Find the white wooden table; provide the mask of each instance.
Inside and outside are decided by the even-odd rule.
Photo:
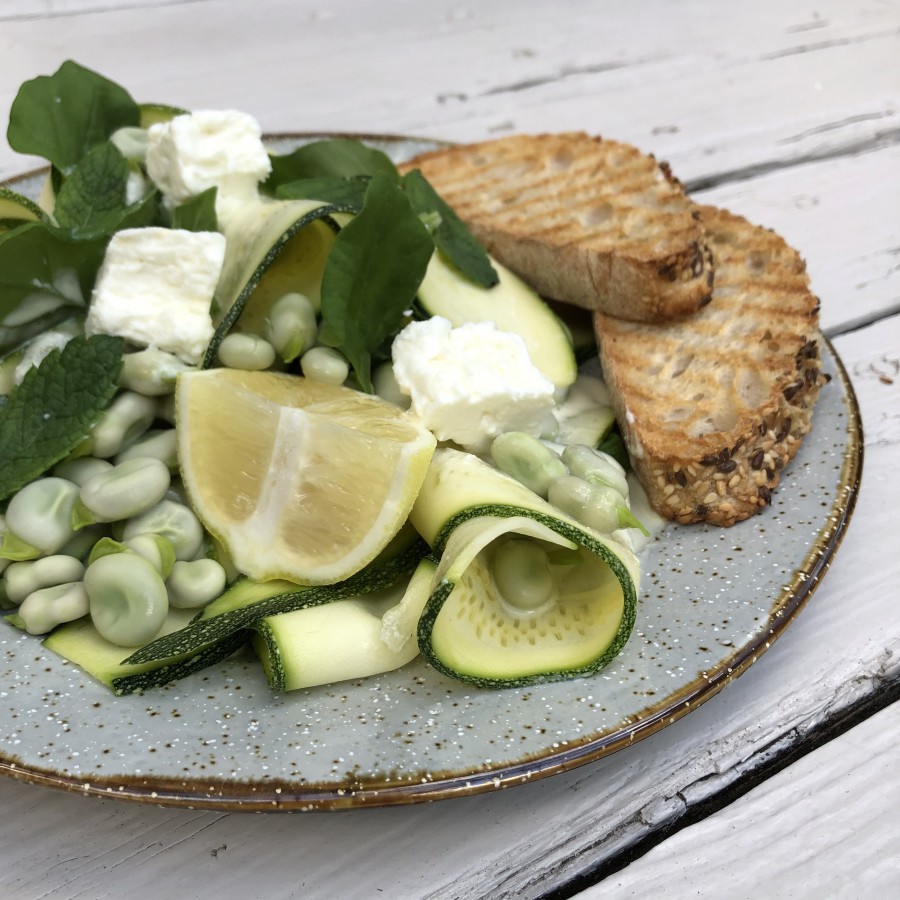
[[[862,490],[850,530],[823,585],[787,633],[744,675],[699,709],[649,739],[593,764],[522,787],[429,805],[288,816],[174,810],[84,798],[11,781],[0,781],[0,896],[5,898],[206,897],[698,897],[900,897],[900,617],[897,610],[900,546],[900,144],[900,1],[788,3],[781,0],[600,3],[583,0],[495,0],[491,3],[336,0],[5,0],[0,6],[0,111],[3,121],[19,83],[73,58],[126,85],[136,97],[195,108],[233,107],[254,113],[268,131],[307,130],[405,133],[452,139],[476,139],[518,131],[584,129],[636,144],[666,160],[701,200],[720,204],[778,230],[805,255],[822,307],[822,324],[848,369],[862,408],[866,458]],[[31,167],[4,145],[0,149],[0,179]]]

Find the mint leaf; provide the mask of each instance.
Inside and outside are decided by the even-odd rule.
[[[9,145],[18,152],[43,157],[64,173],[68,173],[91,148],[107,140],[119,127],[140,125],[140,109],[128,92],[118,85],[95,72],[68,60],[52,76],[40,76],[23,84],[11,106],[7,136]]]
[[[345,139],[331,139],[313,142],[300,147],[289,154],[271,156],[272,170],[263,187],[274,193],[281,185],[307,178],[351,178],[355,176],[373,176],[380,173],[395,182],[399,180],[397,169],[387,155],[380,151],[353,140]]]
[[[25,224],[0,236],[0,322],[26,302],[63,305],[85,307],[106,249],[107,238],[100,238],[76,242],[59,234],[40,222]]]
[[[118,149],[110,142],[105,142],[90,150],[71,172],[62,185],[56,199],[54,215],[60,227],[66,230],[73,236],[94,236],[115,231],[126,210],[125,192],[129,169],[127,162]]]
[[[438,194],[417,168],[403,176],[402,186],[414,210],[421,216],[436,220],[438,224],[432,233],[434,243],[456,267],[474,282],[486,288],[490,288],[498,283],[499,277],[492,265],[485,249],[478,243],[465,224],[454,211]]]
[[[323,176],[300,179],[278,187],[275,194],[278,199],[313,199],[326,202],[343,211],[358,213],[364,205],[365,194],[370,180],[369,176],[356,176],[345,178]]]
[[[4,461],[0,473],[0,499],[5,499],[63,459],[85,439],[116,391],[116,381],[121,364],[123,345],[122,338],[98,335],[90,338],[74,338],[61,350],[52,351],[38,367],[30,369],[19,386],[13,390],[0,410],[0,458]]]
[[[433,252],[433,241],[406,197],[389,176],[376,174],[367,188],[363,210],[337,234],[325,266],[321,291],[322,328],[319,337],[323,343],[340,350],[349,360],[363,389],[372,392],[370,371],[372,355],[387,337],[399,329],[404,312],[412,303]]]
[[[217,189],[212,187],[193,197],[173,210],[172,217],[172,228],[198,232],[217,231],[217,218],[215,208]]]

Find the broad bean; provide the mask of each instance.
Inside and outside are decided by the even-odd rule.
[[[145,512],[161,501],[169,488],[171,477],[168,467],[160,460],[150,457],[140,456],[117,464],[109,470],[95,475],[81,486],[78,499],[73,510],[73,524],[77,527],[98,522],[112,522],[130,518]]]
[[[599,486],[574,475],[567,475],[553,481],[549,486],[548,499],[551,504],[577,520],[582,524],[599,532],[608,535],[619,528],[618,508],[624,505],[621,495],[615,490],[607,486]]]
[[[124,354],[118,381],[119,385],[145,396],[160,396],[172,394],[175,389],[175,384],[178,374],[194,369],[173,354],[151,347],[140,351]]]
[[[186,609],[203,607],[221,594],[226,586],[226,572],[222,565],[210,558],[201,558],[190,561],[176,561],[167,580],[167,585],[169,592],[169,601],[172,607]]]
[[[9,503],[6,514],[7,532],[4,536],[4,548],[11,535],[38,551],[35,555],[56,553],[72,538],[74,531],[71,526],[71,514],[78,495],[78,486],[67,480],[52,476],[37,479],[24,487],[13,496]]]
[[[83,456],[75,458],[69,458],[58,464],[53,471],[55,476],[66,479],[81,487],[86,481],[98,474],[112,470],[114,464],[107,460],[89,456]]]
[[[150,429],[133,444],[115,457],[114,461],[117,465],[131,459],[151,457],[160,461],[172,472],[178,468],[177,449],[177,434],[174,428]]]
[[[153,565],[164,579],[168,578],[175,562],[175,551],[171,541],[159,535],[151,534],[141,534],[121,542],[125,547],[141,556]]]
[[[567,466],[570,473],[598,486],[607,486],[620,494],[622,504],[627,500],[629,490],[625,470],[609,455],[585,445],[567,445],[562,454],[562,460]]]
[[[102,637],[114,644],[125,647],[139,646],[153,639],[162,627],[168,611],[168,598],[165,583],[159,573],[150,562],[132,551],[102,556],[89,565],[85,573],[83,583],[89,599],[89,610],[93,624]]]
[[[15,604],[21,603],[30,594],[41,589],[80,580],[84,572],[84,566],[77,558],[67,555],[56,554],[31,561],[14,562],[8,567],[3,575],[8,599]]]
[[[155,399],[130,391],[122,391],[113,401],[93,430],[90,437],[90,451],[95,457],[108,458],[116,455],[129,446],[147,430],[155,419],[157,411],[157,403]]]
[[[316,346],[305,352],[300,359],[300,365],[304,376],[314,381],[335,385],[341,385],[346,381],[350,371],[347,359],[338,351],[332,348],[323,346]]]
[[[249,333],[232,332],[223,339],[218,348],[218,358],[222,365],[228,368],[253,371],[269,369],[274,363],[276,356],[275,349],[272,344],[257,335]]]
[[[122,532],[122,540],[126,541],[141,534],[152,534],[162,536],[172,543],[177,561],[194,559],[203,547],[204,530],[196,516],[189,507],[168,499],[163,499],[151,509],[142,514],[129,519],[124,525]]]
[[[22,601],[17,612],[17,616],[27,632],[31,634],[44,634],[61,624],[79,619],[88,614],[89,610],[88,596],[83,583],[79,581],[42,588],[31,593]]]
[[[549,486],[556,479],[567,474],[568,470],[556,454],[531,435],[521,432],[507,432],[495,438],[491,446],[491,456],[497,468],[514,478],[534,493],[546,498]]]
[[[308,297],[299,293],[288,293],[276,301],[270,309],[266,322],[266,336],[286,364],[293,361],[314,344],[317,336],[317,323],[316,310]]]
[[[547,552],[537,542],[523,538],[512,538],[499,544],[494,552],[491,568],[494,580],[504,604],[514,612],[532,615],[543,611],[551,606],[557,595],[557,588],[550,570]]]

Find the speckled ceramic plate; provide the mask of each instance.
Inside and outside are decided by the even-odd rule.
[[[643,591],[635,630],[619,659],[593,678],[523,689],[479,690],[448,680],[419,661],[389,675],[278,696],[270,692],[259,666],[248,654],[151,693],[116,698],[73,665],[44,650],[39,639],[0,627],[0,772],[27,781],[83,793],[166,805],[247,810],[300,810],[396,804],[453,797],[516,784],[563,771],[611,753],[664,727],[708,699],[765,651],[808,600],[837,550],[856,501],[862,462],[862,437],[858,407],[845,372],[832,347],[825,345],[823,364],[833,381],[822,391],[811,432],[787,471],[769,510],[730,529],[668,526],[643,553]],[[432,145],[422,141],[383,139],[379,144],[397,158]],[[19,179],[11,186],[34,195],[39,178]],[[274,145],[280,152],[297,139],[280,137]]]

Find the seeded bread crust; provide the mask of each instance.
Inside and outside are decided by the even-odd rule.
[[[519,135],[481,143],[455,146],[423,154],[402,165],[402,172],[417,168],[469,226],[478,239],[497,260],[516,272],[543,296],[635,321],[656,322],[691,314],[709,301],[713,282],[711,259],[696,209],[666,165],[626,144],[574,132],[557,134]]]
[[[768,506],[786,464],[793,458],[810,427],[813,407],[826,377],[820,370],[817,298],[811,293],[803,259],[776,234],[718,208],[699,208],[714,259],[716,279],[711,303],[695,315],[668,325],[638,325],[598,313],[595,318],[601,365],[632,462],[653,506],[662,516],[684,523],[707,522],[728,527]]]

